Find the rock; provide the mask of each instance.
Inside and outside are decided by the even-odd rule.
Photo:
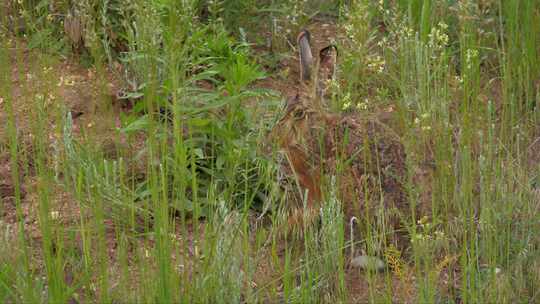
[[[381,272],[385,270],[386,266],[384,262],[384,261],[377,257],[364,255],[361,255],[356,257],[351,260],[351,266],[362,269],[368,271],[372,271]]]
[[[481,273],[488,275],[499,275],[502,271],[502,269],[498,267],[496,267],[485,265],[481,265],[480,268]]]

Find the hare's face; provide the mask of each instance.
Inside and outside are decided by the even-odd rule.
[[[274,128],[273,133],[274,138],[276,139],[280,147],[286,149],[290,146],[297,145],[302,142],[303,135],[307,132],[309,125],[308,119],[313,112],[302,102],[303,100],[298,94],[295,97],[287,101],[285,113]]]

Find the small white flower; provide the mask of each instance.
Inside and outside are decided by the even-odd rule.
[[[439,27],[444,30],[448,29],[448,25],[442,21],[441,20],[438,24]]]
[[[364,111],[368,109],[368,104],[364,102],[360,102],[362,103],[357,104],[357,109],[361,110],[365,110]]]

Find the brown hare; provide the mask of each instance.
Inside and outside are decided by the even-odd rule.
[[[402,178],[405,167],[405,153],[398,136],[387,126],[377,118],[369,117],[362,117],[358,113],[346,115],[329,113],[325,108],[326,83],[333,77],[337,54],[337,50],[333,45],[320,50],[318,58],[313,57],[310,45],[310,33],[304,29],[297,37],[300,69],[300,85],[295,96],[287,101],[285,113],[271,131],[280,149],[285,154],[287,161],[283,168],[294,176],[300,188],[308,209],[289,217],[289,224],[296,224],[304,218],[306,212],[312,215],[316,215],[320,203],[325,201],[324,193],[329,191],[322,191],[332,175],[336,178],[337,195],[343,204],[345,215],[359,217],[366,213],[373,214],[373,208],[383,208],[403,207],[405,199],[402,183]]]

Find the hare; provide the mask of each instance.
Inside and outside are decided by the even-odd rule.
[[[369,117],[362,118],[358,113],[348,115],[331,113],[325,108],[326,83],[333,78],[337,55],[337,47],[329,46],[320,50],[318,58],[313,57],[310,45],[310,33],[304,29],[297,37],[300,69],[300,85],[295,96],[287,101],[285,113],[271,131],[281,151],[285,154],[287,161],[283,169],[292,173],[301,189],[308,209],[302,211],[316,216],[319,204],[325,201],[323,187],[328,184],[328,178],[335,175],[338,198],[343,202],[345,216],[362,216],[364,210],[368,212],[383,205],[385,208],[400,207],[406,202],[401,181],[405,166],[405,153],[398,136],[387,126],[377,118]],[[296,224],[303,218],[297,213],[289,218],[289,224]]]

